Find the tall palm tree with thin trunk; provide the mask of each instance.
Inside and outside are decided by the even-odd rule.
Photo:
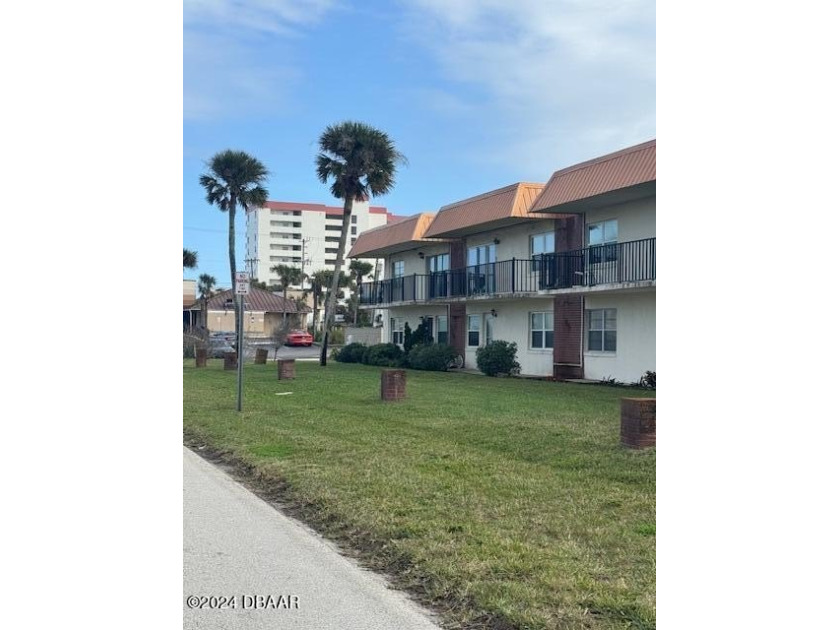
[[[197,267],[198,261],[198,256],[197,252],[183,248],[183,268],[186,269],[186,268],[193,269]]]
[[[321,269],[310,276],[311,289],[313,294],[313,328],[317,330],[318,315],[320,307],[325,296],[329,296],[333,282],[334,270],[325,269]],[[338,287],[341,288],[349,286],[349,279],[342,270],[339,275],[338,283]]]
[[[231,291],[235,288],[236,265],[235,254],[235,215],[237,206],[245,210],[251,207],[259,208],[265,205],[269,193],[264,185],[268,176],[267,168],[258,160],[245,152],[227,149],[214,155],[207,164],[209,172],[200,176],[199,183],[205,189],[207,202],[218,207],[223,212],[227,212],[229,217],[228,236],[229,259],[231,278]],[[240,323],[239,301],[234,299],[235,309],[235,329],[238,340]]]
[[[320,152],[316,159],[316,172],[320,183],[332,182],[330,190],[333,196],[344,201],[342,228],[330,291],[325,309],[324,339],[321,352],[320,365],[326,366],[328,338],[335,316],[335,302],[338,291],[339,276],[344,260],[353,202],[362,201],[389,193],[394,187],[397,164],[406,161],[386,133],[364,123],[346,121],[326,128],[319,138]]]
[[[202,274],[199,276],[198,287],[199,295],[202,302],[202,326],[207,330],[207,317],[208,319],[207,304],[209,298],[213,296],[216,280],[213,276],[206,274]]]
[[[279,276],[279,285],[283,293],[284,303],[284,309],[287,297],[287,289],[292,285],[300,284],[303,280],[303,271],[299,268],[282,264],[279,264],[271,268],[271,271],[275,273]],[[284,311],[284,325],[286,321],[286,311]]]
[[[354,326],[358,321],[358,315],[360,294],[361,284],[364,277],[371,273],[373,266],[372,264],[361,260],[352,260],[349,266],[350,272],[354,275],[355,283],[356,306],[353,312],[354,316]]]

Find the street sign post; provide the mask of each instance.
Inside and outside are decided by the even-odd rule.
[[[236,278],[235,295],[248,295],[250,288],[250,283],[249,274],[246,272],[236,272]]]
[[[238,335],[236,348],[237,350],[237,411],[242,411],[242,390],[244,355],[243,331],[244,317],[244,296],[248,295],[250,288],[250,280],[248,272],[236,272],[235,277],[235,298],[238,303],[237,323]]]

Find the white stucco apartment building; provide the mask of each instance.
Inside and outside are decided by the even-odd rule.
[[[302,268],[307,275],[325,268],[332,269],[337,255],[344,208],[308,203],[268,201],[263,208],[249,210],[246,216],[246,250],[247,268],[255,279],[270,285],[277,280],[277,275],[270,270],[280,264]],[[390,215],[385,207],[371,205],[367,202],[356,202],[353,206],[343,269],[349,271],[347,254],[361,232],[386,224]]]
[[[522,375],[638,382],[646,371],[655,371],[656,292],[655,167],[655,140],[559,170],[546,184],[518,183],[441,207],[437,214],[420,214],[401,222],[362,233],[349,256],[385,258],[385,279],[362,286],[362,307],[386,309],[382,340],[401,343],[406,321],[414,330],[424,317],[432,326],[434,340],[452,344],[464,358],[466,367],[476,368],[476,350],[494,338],[516,342]]]

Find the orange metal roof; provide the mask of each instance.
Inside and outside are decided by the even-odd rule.
[[[656,139],[560,170],[554,173],[530,209],[531,214],[565,204],[641,184],[656,181]]]
[[[510,224],[522,219],[540,218],[529,214],[528,210],[543,188],[543,184],[519,182],[515,184],[444,206],[440,210],[426,233],[427,237],[457,237],[473,231],[478,227],[483,230],[497,226]]]
[[[347,256],[351,258],[364,257],[377,258],[389,253],[410,249],[419,243],[431,240],[424,238],[428,227],[435,215],[431,213],[420,213],[401,220],[361,232]]]

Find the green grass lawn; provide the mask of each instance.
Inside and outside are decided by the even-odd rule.
[[[619,399],[624,396],[653,396],[650,392],[602,386],[564,384],[463,374],[407,371],[407,400],[390,404],[379,401],[379,368],[332,363],[325,368],[298,360],[295,381],[277,381],[275,364],[245,366],[244,410],[236,413],[235,371],[223,372],[220,359],[201,370],[184,360],[184,430],[188,443],[205,443],[247,465],[263,487],[277,486],[301,516],[327,535],[359,551],[368,564],[389,571],[395,580],[444,612],[444,620],[455,626],[501,628],[655,628],[655,451],[628,451],[619,444]]]

